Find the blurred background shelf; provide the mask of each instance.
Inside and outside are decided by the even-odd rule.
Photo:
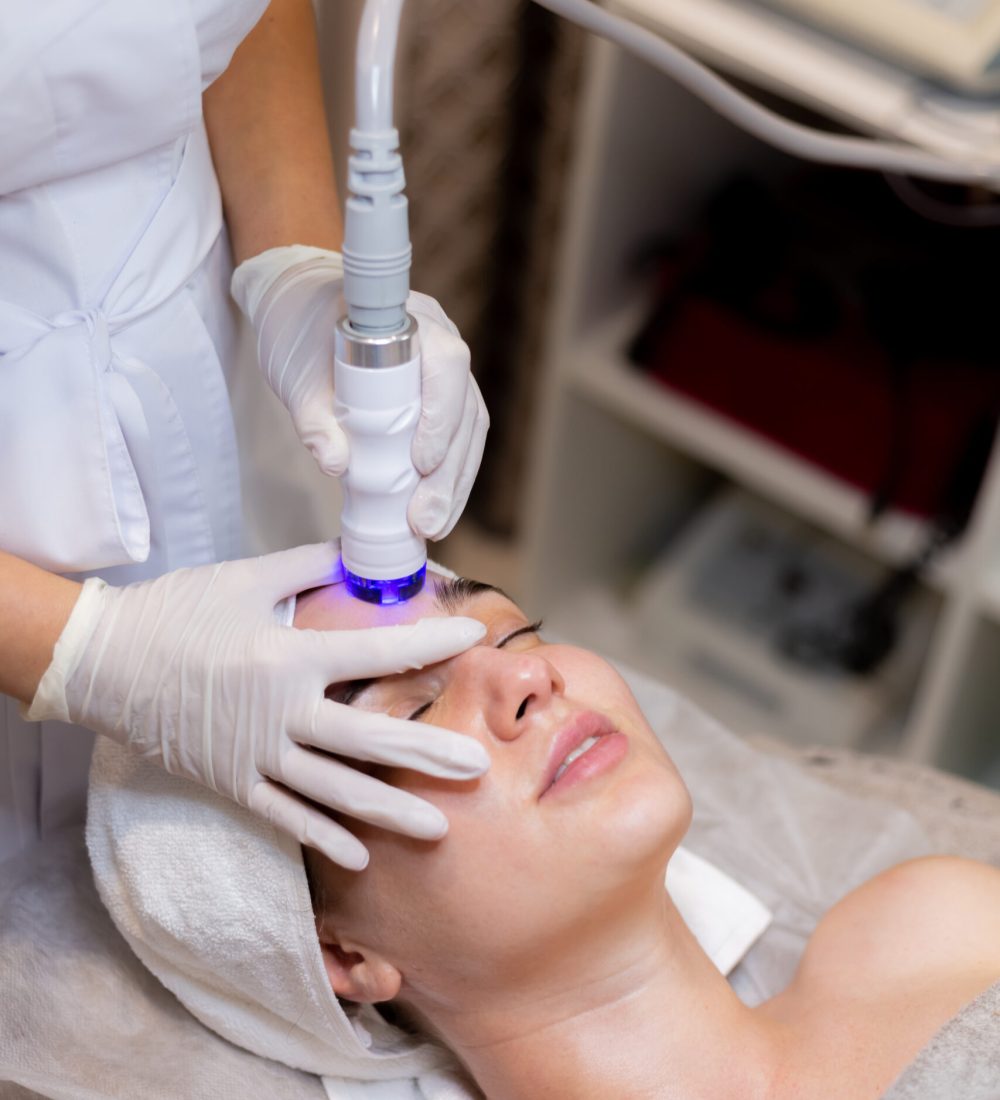
[[[593,332],[588,332],[565,357],[562,368],[568,383],[597,403],[720,473],[796,513],[890,565],[902,565],[919,549],[927,535],[927,524],[916,517],[892,511],[873,524],[868,522],[868,501],[865,494],[798,456],[705,406],[653,380],[627,361],[621,350],[636,331],[642,311],[627,308]],[[951,550],[933,565],[928,575],[938,587],[946,587],[956,572],[955,552]]]
[[[986,572],[981,589],[981,598],[984,612],[1000,624],[1000,562]]]
[[[648,276],[636,270],[636,256],[653,240],[681,240],[697,222],[707,199],[734,177],[752,175],[779,193],[804,167],[738,130],[662,75],[520,0],[411,0],[401,37],[397,98],[410,196],[416,286],[440,300],[471,346],[474,367],[493,419],[488,452],[467,514],[434,556],[468,575],[499,583],[553,629],[663,678],[665,655],[642,635],[638,602],[649,578],[722,495],[739,488],[782,510],[803,528],[859,554],[884,574],[905,559],[927,529],[909,516],[891,512],[870,527],[864,495],[788,451],[631,367],[623,353],[652,306]],[[826,128],[914,141],[932,148],[967,149],[1000,161],[1000,97],[961,94],[895,60],[777,10],[825,6],[838,20],[850,6],[871,19],[904,2],[944,11],[941,0],[773,0],[603,0],[700,57],[789,118]],[[962,545],[920,579],[915,596],[926,606],[930,635],[919,669],[879,738],[864,744],[1000,782],[1000,462],[995,452]],[[361,0],[319,6],[337,169],[344,171],[352,94],[350,52]],[[769,732],[749,710],[726,719],[736,732]],[[834,187],[840,204],[858,176],[844,171]],[[996,213],[982,192],[967,197]],[[710,711],[718,700],[690,691]],[[816,731],[803,727],[796,737],[809,742]],[[980,311],[992,318],[996,294]]]
[[[553,629],[676,684],[740,732],[769,732],[752,706],[742,711],[668,666],[638,627],[637,595],[649,591],[647,580],[728,487],[740,487],[781,510],[818,538],[833,539],[886,575],[919,548],[929,527],[911,515],[893,511],[869,525],[866,494],[792,452],[642,373],[624,355],[652,303],[648,285],[636,270],[635,258],[652,239],[676,239],[694,223],[705,197],[736,172],[779,183],[802,169],[800,164],[755,142],[659,74],[603,43],[591,42],[586,51],[564,226],[554,278],[555,290],[524,505],[521,568],[514,590],[533,614],[542,614]],[[747,0],[613,0],[649,25],[759,88],[782,95],[862,132],[910,137],[932,146],[971,142],[1000,157],[1000,118],[996,101],[963,99]],[[919,580],[914,598],[923,606],[926,639],[891,715],[853,743],[981,778],[1000,775],[1000,454],[995,445],[972,517],[961,541]],[[799,740],[816,740],[816,730],[801,728]]]

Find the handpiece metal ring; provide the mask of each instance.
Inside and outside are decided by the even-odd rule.
[[[359,332],[351,326],[349,317],[342,317],[337,324],[335,338],[336,358],[348,366],[377,369],[399,366],[412,360],[417,348],[418,324],[413,317],[407,313],[405,326],[393,333],[369,334]]]

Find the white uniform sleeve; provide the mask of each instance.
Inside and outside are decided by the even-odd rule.
[[[226,67],[234,50],[267,5],[264,0],[60,0],[16,0],[0,4],[0,195],[109,165],[169,143],[192,129],[200,120],[202,89]]]
[[[268,6],[268,0],[191,0],[190,4],[193,14],[200,52],[203,89],[208,87],[228,66],[237,47],[261,17]]]

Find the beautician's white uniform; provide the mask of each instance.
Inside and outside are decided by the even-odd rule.
[[[237,319],[229,295],[231,268],[220,197],[201,117],[201,96],[266,8],[268,0],[47,0],[0,5],[0,547],[52,570],[68,574],[97,573],[118,585],[184,566],[236,557],[242,552],[238,461],[225,372],[232,361]],[[31,728],[18,717],[15,703],[0,695],[0,860],[54,828],[83,818],[87,769],[94,735],[52,721]]]

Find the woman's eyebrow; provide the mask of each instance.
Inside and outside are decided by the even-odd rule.
[[[456,616],[468,601],[482,594],[495,593],[510,599],[504,591],[497,586],[462,577],[435,582],[435,601],[442,612]]]
[[[496,648],[500,649],[507,645],[509,642],[522,635],[540,632],[543,627],[542,619],[537,621],[527,624],[509,633],[496,644]]]

